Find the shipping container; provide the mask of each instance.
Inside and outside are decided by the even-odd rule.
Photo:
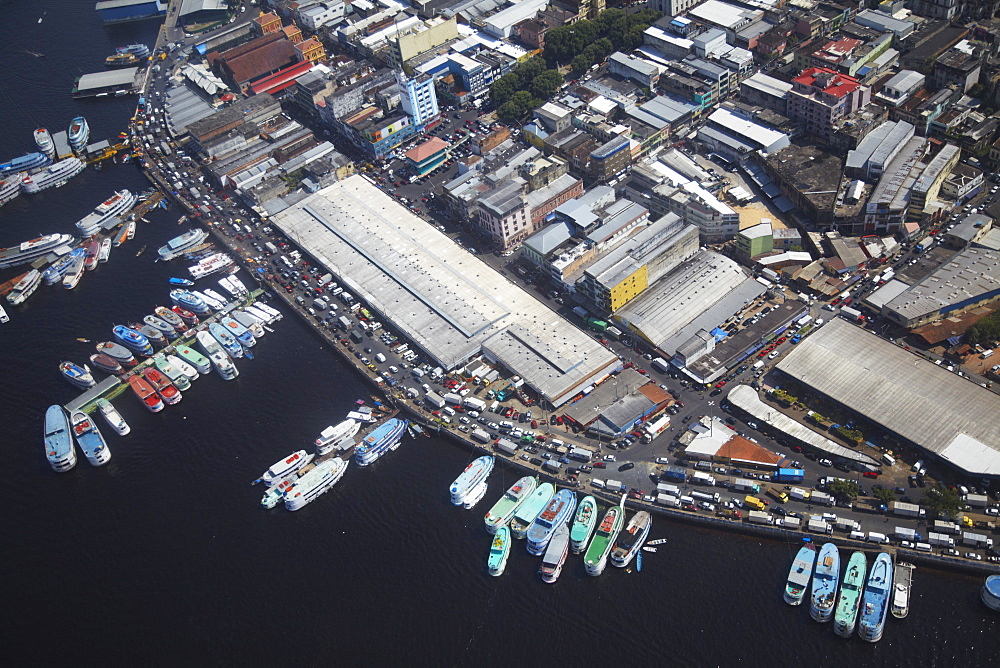
[[[683,482],[687,480],[687,474],[684,468],[675,466],[668,466],[662,474],[662,478],[679,481]]]
[[[955,543],[954,538],[945,534],[934,532],[928,532],[928,541],[932,546],[943,547],[954,547]]]
[[[665,483],[658,483],[656,490],[658,494],[666,494],[675,497],[681,496],[680,490],[677,486]]]
[[[791,468],[780,468],[774,476],[774,480],[778,482],[801,482],[804,478],[804,470]]]
[[[915,504],[896,501],[892,505],[892,513],[898,516],[913,517],[915,518],[925,516],[925,511]]]

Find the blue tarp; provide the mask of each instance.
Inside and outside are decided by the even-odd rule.
[[[720,341],[728,335],[726,331],[720,328],[715,328],[717,329],[712,330],[711,334],[712,334],[716,341]]]

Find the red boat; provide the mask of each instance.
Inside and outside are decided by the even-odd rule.
[[[175,305],[170,309],[183,320],[183,322],[189,326],[196,326],[200,321],[197,315],[190,311]]]
[[[128,382],[135,394],[151,412],[158,412],[163,409],[164,403],[156,393],[153,388],[145,379],[140,376],[133,375],[128,378]]]
[[[157,370],[151,367],[148,367],[142,370],[142,375],[152,386],[160,397],[168,404],[174,404],[180,401],[182,396],[180,391],[164,376]]]
[[[85,249],[86,247],[85,269],[89,271],[95,269],[99,261],[100,241],[95,239],[86,244]]]

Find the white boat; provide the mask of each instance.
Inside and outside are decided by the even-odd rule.
[[[293,511],[300,509],[334,486],[343,476],[349,463],[338,457],[322,462],[299,478],[286,492],[284,496],[284,501],[286,509]]]
[[[489,486],[485,479],[470,491],[462,505],[464,509],[468,510],[473,508],[485,495]]]
[[[83,171],[86,164],[77,158],[73,157],[55,163],[34,174],[23,176],[20,186],[25,194],[33,194],[49,188],[60,187],[65,184],[68,180]]]
[[[98,260],[99,263],[106,263],[109,259],[112,246],[112,238],[108,237],[102,240],[99,251]]]
[[[463,505],[474,490],[478,491],[477,487],[488,478],[493,469],[495,458],[491,456],[483,456],[471,461],[450,487],[451,502],[455,505]]]
[[[127,189],[122,189],[101,203],[89,214],[76,223],[76,227],[80,234],[87,238],[101,231],[118,225],[121,221],[121,216],[127,212],[136,202],[136,196]]]
[[[194,280],[197,280],[222,270],[232,265],[234,260],[229,256],[221,253],[216,253],[205,258],[196,264],[188,268],[188,270]]]
[[[542,580],[547,583],[555,583],[561,573],[569,552],[570,534],[569,526],[564,523],[557,527],[553,536],[546,548],[539,568],[539,572]]]
[[[40,284],[42,276],[38,270],[33,269],[18,282],[7,296],[7,301],[12,305],[17,305],[22,303],[35,292]]]
[[[269,486],[301,469],[312,461],[316,455],[312,454],[307,454],[305,450],[300,450],[282,459],[270,467],[257,481]]]
[[[112,404],[107,400],[102,398],[97,401],[98,408],[101,414],[108,424],[121,436],[127,435],[130,431],[130,427]]]
[[[169,242],[158,250],[158,255],[161,260],[168,261],[181,256],[190,249],[201,244],[208,236],[208,232],[200,229],[193,229],[168,241]]]
[[[243,310],[250,315],[259,320],[264,324],[269,324],[275,321],[275,318],[271,315],[258,308],[255,305],[245,306]]]
[[[9,323],[9,317],[2,305],[0,305],[0,323]]]
[[[197,369],[192,365],[175,355],[167,355],[166,357],[167,361],[185,375],[191,381],[196,380],[200,375]]]
[[[208,331],[201,331],[196,334],[196,339],[200,346],[222,378],[226,380],[230,380],[234,379],[239,375],[239,371],[228,355],[224,352],[219,344],[213,336]]]
[[[264,302],[255,302],[254,306],[260,310],[268,314],[272,318],[271,322],[277,321],[282,319],[281,313],[276,309],[272,307]]]
[[[220,310],[226,306],[230,302],[225,297],[216,291],[209,288],[203,289],[203,292],[206,296],[214,300],[220,304]]]
[[[353,445],[353,440],[360,429],[360,423],[352,419],[348,419],[334,426],[329,426],[322,431],[319,438],[315,442],[316,449],[318,455],[325,455],[335,448],[340,448],[347,444]]]
[[[220,310],[225,307],[225,302],[213,296],[204,291],[192,291],[190,292],[200,298],[213,310]]]

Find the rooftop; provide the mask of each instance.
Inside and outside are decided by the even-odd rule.
[[[432,137],[419,145],[408,151],[404,154],[407,159],[418,164],[440,152],[448,148],[449,143],[444,140],[437,137]]]
[[[956,255],[922,280],[886,304],[886,312],[896,314],[907,321],[921,318],[933,313],[983,299],[992,294],[1000,294],[1000,253],[988,249],[967,248]]]

